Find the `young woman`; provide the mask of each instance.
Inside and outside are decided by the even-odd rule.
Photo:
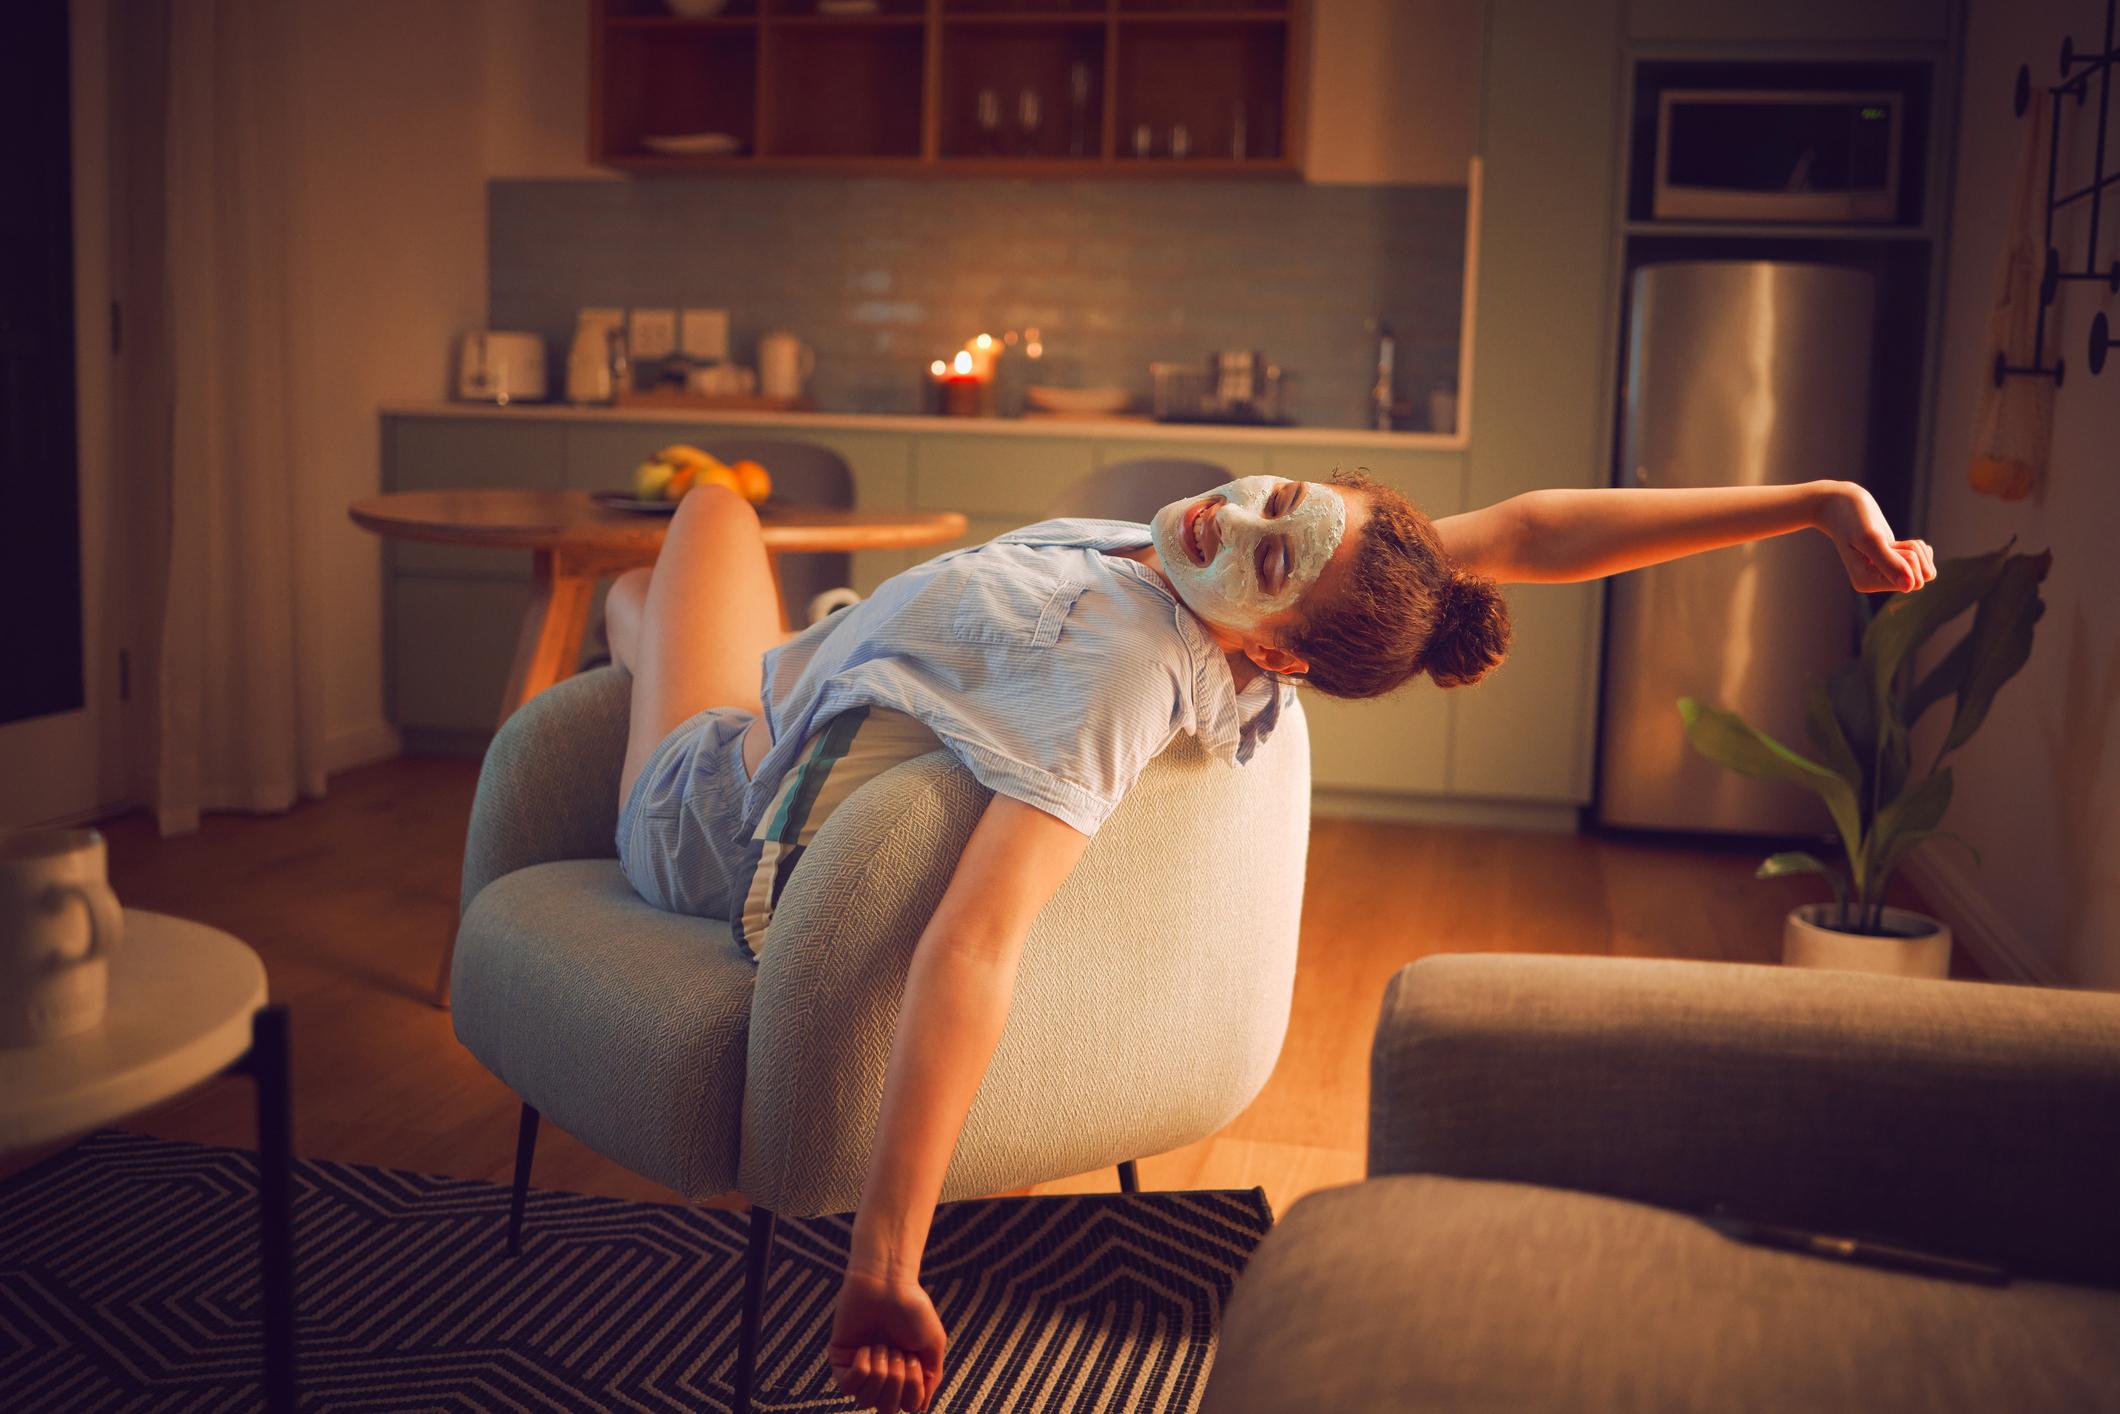
[[[839,714],[861,707],[902,714],[933,734],[995,792],[914,950],[829,1353],[843,1393],[886,1414],[925,1408],[942,1376],[945,1333],[919,1282],[921,1256],[949,1157],[1005,1021],[1020,949],[1033,922],[1141,769],[1179,732],[1238,762],[1272,729],[1295,682],[1338,696],[1380,695],[1423,673],[1445,688],[1475,683],[1502,661],[1510,624],[1498,584],[1582,581],[1799,529],[1830,537],[1858,591],[1914,590],[1934,577],[1933,555],[1923,541],[1896,538],[1868,492],[1850,482],[1690,490],[1541,490],[1433,523],[1398,493],[1356,473],[1323,483],[1252,476],[1160,510],[1149,524],[1056,520],[940,557],[888,581],[865,601],[786,641],[754,512],[733,494],[704,487],[682,501],[654,572],[633,571],[615,584],[606,609],[614,658],[634,675],[619,832],[620,859],[634,886],[659,907],[723,917],[744,839],[807,742]]]

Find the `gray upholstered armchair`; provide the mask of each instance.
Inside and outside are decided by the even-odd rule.
[[[765,959],[754,967],[719,922],[658,912],[641,901],[619,873],[613,847],[630,678],[608,667],[560,683],[515,712],[493,742],[482,769],[468,838],[453,978],[458,1038],[524,1101],[509,1244],[514,1251],[540,1113],[616,1162],[692,1197],[739,1191],[753,1205],[747,1286],[734,1378],[735,1408],[746,1409],[775,1215],[819,1216],[857,1207],[908,960],[989,794],[944,752],[905,763],[868,784],[832,814],[783,898]],[[1308,824],[1309,738],[1296,709],[1244,769],[1215,763],[1185,737],[1150,766],[1035,926],[1020,965],[1010,1020],[970,1112],[944,1184],[944,1200],[991,1194],[1120,1162],[1122,1186],[1132,1188],[1132,1158],[1190,1144],[1219,1130],[1251,1101],[1274,1067],[1290,1012]],[[1243,890],[1202,890],[1197,865],[1208,858]]]
[[[1702,962],[1479,955],[1430,957],[1401,970],[1387,989],[1373,1047],[1368,1181],[1311,1193],[1292,1206],[1252,1256],[1226,1312],[1202,1414],[1456,1410],[1567,1411],[2069,1411],[2120,1408],[2120,996]],[[2001,1287],[1737,1242],[1701,1218],[1717,1208],[1762,1224],[1998,1263],[2015,1277]]]

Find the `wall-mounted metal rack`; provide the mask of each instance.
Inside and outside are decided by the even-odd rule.
[[[2065,378],[2066,361],[2057,357],[2051,367],[2043,364],[2047,312],[2063,281],[2097,281],[2120,293],[2120,257],[2106,271],[2095,270],[2104,189],[2120,185],[2120,171],[2106,171],[2106,139],[2114,65],[2120,61],[2120,49],[2115,49],[2115,0],[2107,0],[2103,44],[2095,56],[2077,55],[2072,36],[2062,38],[2059,57],[2062,81],[2045,87],[2054,100],[2054,121],[2050,122],[2044,227],[2044,261],[2031,365],[2010,365],[2004,350],[1995,352],[1993,382],[1999,387],[2007,376],[2047,376],[2059,387]],[[2098,79],[2099,103],[2092,176],[2088,184],[2074,191],[2056,195],[2061,99],[2073,96],[2079,109],[2084,106],[2092,77]],[[2056,211],[2085,199],[2090,203],[2083,270],[2066,270],[2052,236]],[[2108,350],[2120,345],[2111,335],[2106,316],[2102,311],[2093,319],[2088,338],[2088,363],[2094,376],[2103,370]],[[2021,119],[2029,109],[2033,83],[2028,66],[2019,65],[2013,96],[2014,113]]]

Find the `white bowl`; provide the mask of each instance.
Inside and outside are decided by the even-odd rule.
[[[1045,411],[1079,413],[1115,413],[1123,410],[1132,402],[1132,394],[1126,389],[1117,387],[1069,388],[1034,385],[1026,388],[1026,397],[1032,407]]]
[[[738,152],[743,144],[734,134],[718,133],[644,135],[641,139],[642,146],[653,152],[666,155],[726,155]]]

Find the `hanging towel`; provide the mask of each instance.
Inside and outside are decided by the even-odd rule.
[[[1974,491],[2016,501],[2030,494],[2046,470],[2055,387],[2051,377],[2010,374],[1997,388],[1988,374],[1993,354],[2002,352],[2013,367],[2044,363],[2044,350],[2035,346],[2040,305],[2039,286],[2045,258],[2045,175],[2047,136],[2053,100],[2043,85],[2034,84],[2013,201],[2006,211],[2008,222],[1995,300],[1990,314],[1968,478]],[[2050,344],[2060,324],[2058,299],[2047,320]]]

